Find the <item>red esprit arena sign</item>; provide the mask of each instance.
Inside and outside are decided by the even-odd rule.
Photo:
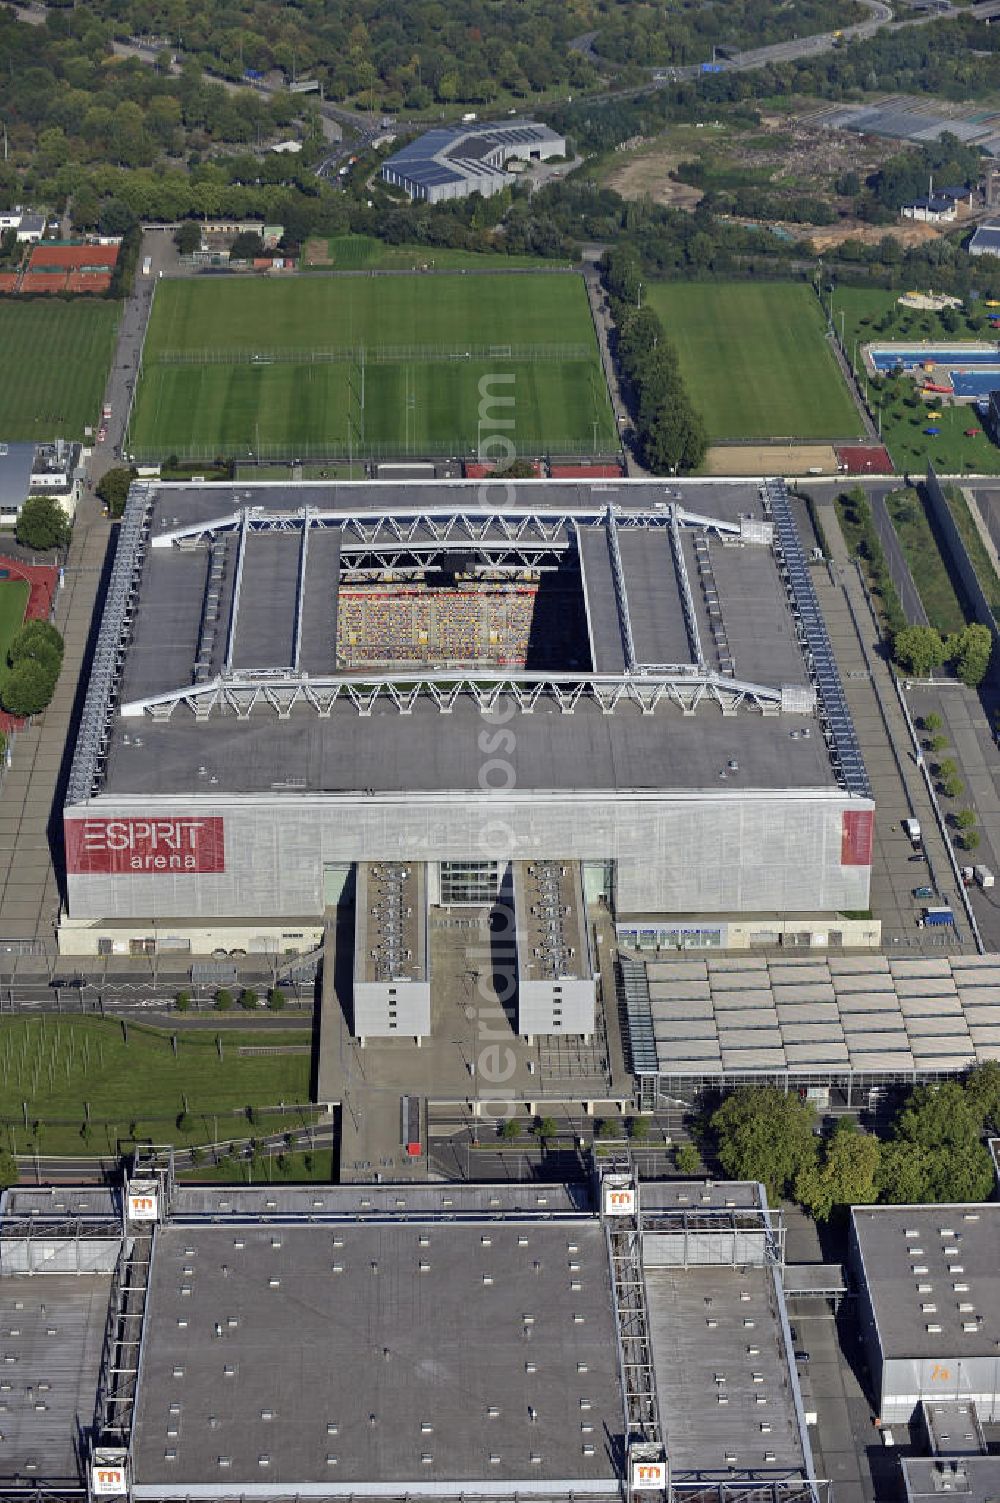
[[[874,810],[847,810],[842,813],[842,834],[841,865],[846,866],[868,866],[872,865],[874,828]]]
[[[216,815],[207,817],[88,819],[66,820],[65,835],[67,871],[72,874],[130,874],[167,872],[186,873],[217,873],[225,871],[224,820]]]

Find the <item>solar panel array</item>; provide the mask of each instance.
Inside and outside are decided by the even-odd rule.
[[[828,634],[790,507],[786,486],[782,480],[768,480],[762,493],[775,525],[776,542],[779,549],[798,627],[804,640],[812,674],[819,693],[822,718],[830,741],[834,764],[848,792],[867,798],[872,798],[872,791]]]
[[[836,1076],[925,1075],[958,1071],[988,1059],[1000,1059],[1000,956],[890,957],[878,954],[773,959],[749,954],[745,957],[691,957],[641,962],[623,955],[622,971],[635,1070],[641,1074],[648,1069],[650,1030],[655,1043],[656,1069],[660,1075],[728,1078],[745,1073]]]

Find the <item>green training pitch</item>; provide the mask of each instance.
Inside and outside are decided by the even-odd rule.
[[[701,412],[711,439],[790,438],[808,440],[852,438],[861,434],[860,418],[827,343],[823,316],[813,290],[801,283],[668,283],[647,285],[646,293],[678,354],[682,375],[695,407]]]
[[[0,300],[0,346],[4,359],[4,378],[0,385],[0,437],[7,441],[50,440],[54,438],[83,439],[85,427],[96,425],[112,356],[121,305],[112,301],[52,299],[48,302]]]
[[[493,437],[492,457],[507,457],[509,441],[518,453],[616,451],[617,438],[583,282],[575,274],[495,274],[353,278],[305,276],[286,281],[166,281],[158,285],[128,448],[138,458],[302,457],[345,455],[468,454]]]

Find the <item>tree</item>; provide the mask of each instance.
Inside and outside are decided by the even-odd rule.
[[[701,1158],[696,1147],[691,1142],[683,1142],[677,1148],[674,1155],[675,1165],[679,1173],[687,1177],[694,1177],[700,1174],[702,1169]]]
[[[965,790],[964,782],[955,774],[950,774],[940,781],[940,791],[947,797],[951,799],[961,797]]]
[[[106,201],[101,210],[99,225],[101,232],[108,235],[125,236],[138,221],[131,207],[120,199],[113,198]]]
[[[256,1010],[258,1003],[258,995],[256,991],[250,988],[245,988],[242,992],[240,998],[240,1005],[242,1009],[249,1011]]]
[[[178,1012],[186,1012],[190,1007],[191,1000],[190,991],[182,990],[175,996],[175,1007]]]
[[[191,256],[201,249],[202,235],[200,226],[192,220],[187,220],[181,224],[174,237],[175,244],[181,256]]]
[[[757,1180],[765,1185],[770,1200],[775,1204],[791,1192],[798,1177],[816,1161],[817,1149],[813,1128],[815,1113],[811,1105],[794,1094],[787,1094],[774,1087],[741,1087],[727,1097],[711,1118],[711,1127],[716,1138],[719,1158],[728,1176],[737,1179]]]
[[[521,1134],[521,1130],[520,1125],[517,1120],[511,1117],[504,1120],[500,1128],[499,1133],[500,1138],[506,1142],[513,1142],[519,1139]]]
[[[263,239],[258,233],[251,231],[244,231],[236,236],[230,248],[229,256],[231,261],[236,261],[240,260],[249,261],[263,254],[265,249]]]
[[[881,1145],[876,1137],[858,1130],[853,1122],[842,1121],[824,1146],[821,1161],[808,1166],[796,1177],[795,1197],[816,1220],[828,1220],[836,1208],[853,1204],[871,1204],[877,1199],[877,1180],[881,1156]]]
[[[279,988],[275,987],[268,992],[267,1003],[268,1009],[275,1011],[279,1011],[283,1010],[286,1004],[285,993]]]
[[[221,1011],[227,1011],[231,1009],[233,1004],[233,999],[231,991],[226,988],[219,988],[215,995],[215,1009]]]
[[[935,712],[930,712],[922,718],[922,727],[927,733],[935,734],[943,728],[943,722],[941,716]]]
[[[979,846],[981,842],[981,837],[979,832],[974,829],[967,829],[960,835],[960,842],[963,849],[969,852],[975,851]]]
[[[930,626],[912,626],[896,632],[893,643],[893,655],[896,662],[906,671],[918,677],[927,677],[934,668],[942,666],[946,658],[945,644],[939,632]]]
[[[8,651],[8,661],[12,667],[27,661],[39,663],[56,679],[61,668],[64,649],[63,639],[56,627],[49,622],[41,619],[33,619],[22,626],[15,636]]]
[[[0,1151],[0,1189],[18,1184],[19,1175],[16,1162],[12,1154],[5,1149]]]
[[[601,1120],[597,1129],[597,1135],[598,1139],[606,1141],[614,1140],[623,1136],[623,1130],[621,1124],[614,1119],[606,1119]]]
[[[649,1135],[650,1125],[648,1117],[641,1115],[636,1115],[629,1120],[629,1136],[631,1140],[638,1142],[645,1141]]]
[[[910,1093],[895,1123],[892,1141],[884,1146],[879,1181],[881,1196],[892,1203],[981,1200],[989,1194],[993,1183],[992,1161],[982,1141],[984,1114],[982,1094],[970,1093],[958,1082],[950,1081],[918,1087]]]
[[[26,547],[41,551],[68,545],[71,530],[67,516],[57,501],[45,494],[28,497],[18,514],[16,525],[16,540]]]
[[[19,716],[28,716],[41,712],[50,703],[55,687],[58,670],[53,671],[49,665],[33,659],[24,659],[11,668],[0,688],[0,702],[9,713]]]
[[[974,1068],[966,1078],[965,1087],[966,1097],[985,1128],[1000,1133],[1000,1061],[988,1060]]]
[[[133,468],[121,466],[112,468],[106,471],[97,484],[95,493],[106,504],[110,517],[117,518],[122,517],[131,483],[136,477],[137,471]]]
[[[949,661],[953,663],[957,675],[962,682],[971,687],[977,687],[985,677],[989,667],[992,644],[991,634],[987,627],[979,624],[971,624],[948,639],[947,649]]]
[[[536,1136],[543,1142],[553,1139],[558,1135],[558,1125],[553,1117],[546,1116],[538,1119],[536,1126]]]
[[[936,734],[929,739],[926,744],[926,749],[933,755],[938,755],[945,750],[948,744],[948,740],[944,735]]]
[[[955,826],[960,830],[964,831],[972,829],[975,823],[975,814],[973,810],[969,808],[965,808],[956,812],[953,818]]]

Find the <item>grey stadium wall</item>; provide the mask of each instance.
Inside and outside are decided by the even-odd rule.
[[[874,804],[833,788],[789,791],[624,795],[569,794],[512,798],[402,794],[394,797],[301,795],[115,800],[99,797],[64,810],[69,919],[321,917],[324,866],[365,860],[564,859],[617,862],[617,906],[620,913],[827,913],[868,908]]]

